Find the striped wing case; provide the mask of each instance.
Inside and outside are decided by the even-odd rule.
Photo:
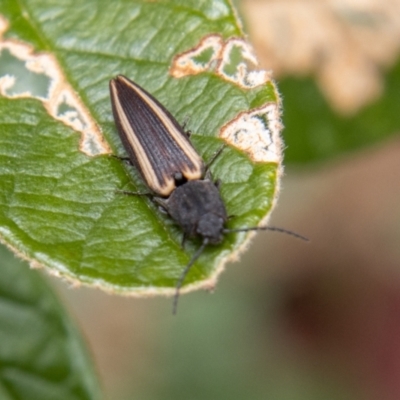
[[[138,85],[124,76],[120,75],[110,81],[110,89],[112,106],[114,117],[119,134],[131,161],[139,170],[148,187],[160,196],[167,197],[176,187],[177,179],[192,180],[201,179],[204,172],[204,165],[203,161],[191,144],[182,128],[171,114],[151,95]]]

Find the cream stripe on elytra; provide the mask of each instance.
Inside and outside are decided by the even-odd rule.
[[[146,93],[141,90],[141,88],[133,84],[125,78],[121,77],[125,84],[129,85],[149,106],[152,110],[160,119],[177,144],[188,157],[195,166],[194,172],[187,168],[185,171],[181,171],[188,180],[192,180],[201,178],[203,171],[203,161],[191,145],[182,137],[182,133],[178,131],[167,115],[163,111]]]
[[[120,102],[114,82],[113,81],[111,87],[112,87],[114,102],[120,120],[127,138],[135,152],[137,160],[141,167],[141,170],[148,185],[153,191],[162,195],[167,195],[175,188],[175,182],[173,177],[166,177],[165,181],[166,185],[160,185],[151,163],[146,154],[132,127],[129,123],[123,108]]]

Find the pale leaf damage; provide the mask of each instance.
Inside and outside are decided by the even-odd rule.
[[[259,108],[246,112],[242,112],[234,119],[223,126],[220,131],[220,137],[225,140],[228,144],[245,152],[255,162],[269,162],[280,163],[282,158],[282,144],[280,134],[282,127],[279,106],[274,103],[268,103]]]
[[[202,39],[198,45],[176,56],[173,61],[170,71],[171,75],[177,78],[192,75],[196,75],[203,72],[209,71],[213,72],[226,80],[246,89],[254,88],[263,85],[271,80],[271,72],[263,70],[257,68],[257,60],[250,45],[244,40],[240,38],[232,38],[225,40],[219,35],[213,34]]]
[[[218,33],[203,38],[197,46],[178,55],[174,58],[170,72],[173,77],[180,78],[186,76],[199,74],[205,72],[212,72],[224,79],[237,85],[244,89],[251,89],[264,85],[271,80],[271,72],[257,69],[257,60],[250,45],[244,40],[240,38],[232,38],[225,40]],[[275,103],[268,103],[256,109],[241,113],[221,128],[219,136],[229,144],[245,152],[255,162],[269,162],[280,163],[282,158],[282,146],[280,135],[282,128],[280,117],[280,105]]]
[[[57,61],[50,53],[35,53],[33,47],[28,44],[19,41],[2,38],[8,27],[7,20],[0,15],[0,95],[9,98],[34,98],[40,100],[51,117],[63,123],[76,131],[81,133],[80,150],[88,156],[93,156],[111,153],[111,150],[105,141],[99,127],[93,119],[76,92],[67,81]]]

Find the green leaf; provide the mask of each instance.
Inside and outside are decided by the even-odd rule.
[[[269,103],[278,111],[276,90],[271,81],[251,88],[235,83],[236,74],[247,62],[241,50],[243,32],[229,1],[84,1],[52,2],[36,0],[15,1],[0,0],[0,12],[7,22],[4,34],[0,74],[16,77],[13,85],[0,100],[0,233],[2,238],[22,255],[68,278],[116,292],[135,294],[171,293],[183,269],[200,244],[194,239],[181,249],[181,230],[148,199],[117,194],[116,189],[141,190],[145,188],[136,171],[111,157],[109,153],[124,154],[112,117],[108,89],[108,81],[117,74],[123,74],[134,80],[155,96],[181,121],[188,117],[194,145],[206,161],[221,144],[220,128],[248,110],[260,109]],[[212,175],[222,181],[221,193],[229,214],[236,216],[229,221],[229,227],[255,226],[267,217],[276,197],[279,172],[279,159],[268,162],[254,162],[248,154],[230,145],[212,166]],[[246,241],[246,234],[229,234],[221,245],[207,248],[187,277],[185,284],[213,279],[217,270]],[[237,38],[225,67],[217,70],[220,65],[209,50],[193,57],[203,68],[202,72],[176,77],[172,67],[177,56],[195,48],[207,37],[226,46],[228,38]],[[19,51],[15,44],[32,45],[31,54],[36,62],[38,55],[51,56],[32,72],[24,61],[24,49]],[[255,116],[259,124],[268,125],[270,117],[266,114]]]
[[[42,400],[71,400],[100,399],[99,387],[80,336],[52,291],[37,271],[30,270],[26,264],[17,260],[1,244],[0,249],[0,363],[1,367],[0,380],[0,399],[5,400],[17,399]]]
[[[390,71],[386,73],[384,85],[385,89],[381,97],[371,104],[364,107],[355,115],[341,116],[332,109],[312,79],[286,78],[280,82],[280,89],[285,100],[284,129],[284,139],[287,147],[285,153],[285,161],[292,163],[303,163],[324,160],[377,143],[399,133],[400,127],[400,114],[397,107],[400,102],[400,61]]]

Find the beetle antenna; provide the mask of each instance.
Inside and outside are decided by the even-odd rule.
[[[256,231],[261,230],[265,230],[274,231],[290,235],[307,242],[309,241],[309,239],[295,232],[285,229],[277,227],[271,226],[262,226],[260,227],[239,228],[237,229],[224,229],[223,231],[224,233],[239,232]]]
[[[186,266],[177,282],[176,287],[176,289],[173,301],[173,312],[172,310],[173,315],[176,315],[177,311],[178,302],[180,291],[180,289],[190,269],[198,258],[199,258],[202,253],[207,245],[208,245],[209,241],[206,237],[202,244],[196,252],[192,257],[188,264]]]

